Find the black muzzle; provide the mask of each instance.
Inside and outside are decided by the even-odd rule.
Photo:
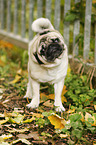
[[[52,43],[48,45],[48,47],[45,52],[45,58],[46,58],[48,62],[52,62],[62,54],[64,49],[63,46],[59,45],[61,44],[56,43]]]

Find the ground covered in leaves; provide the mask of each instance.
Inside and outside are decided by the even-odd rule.
[[[69,66],[68,72],[62,94],[62,101],[66,109],[66,111],[62,113],[55,112],[55,109],[53,103],[54,95],[53,86],[49,86],[48,84],[41,84],[41,102],[39,108],[35,109],[36,110],[29,109],[25,106],[31,101],[23,98],[25,94],[28,79],[27,64],[28,56],[26,50],[23,50],[3,41],[0,41],[0,145],[22,145],[31,144],[36,145],[34,144],[57,145],[86,145],[84,144],[95,145],[96,143],[96,112],[95,114],[96,108],[96,90],[91,88],[88,84],[89,78],[85,75],[74,75],[71,71]]]

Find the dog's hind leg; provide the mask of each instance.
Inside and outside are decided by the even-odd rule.
[[[64,84],[64,79],[59,82],[54,84],[55,96],[55,100],[54,104],[56,107],[56,111],[60,112],[65,111],[65,109],[62,104],[61,97],[62,92]]]
[[[29,91],[31,91],[32,93],[30,98],[32,98],[31,103],[27,105],[28,108],[35,108],[39,106],[39,102],[40,102],[40,93],[39,94],[40,84],[36,81],[30,78],[30,85],[29,86],[30,88],[29,88]],[[30,89],[32,89],[30,90]],[[28,93],[29,93],[29,92]],[[30,95],[30,94],[29,94]]]

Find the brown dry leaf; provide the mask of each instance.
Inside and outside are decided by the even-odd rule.
[[[42,145],[48,145],[48,142],[44,140],[42,141],[32,141],[32,143],[40,145],[44,144]]]
[[[53,126],[54,124],[55,129],[63,129],[66,123],[64,125],[64,121],[65,123],[66,121],[56,114],[52,114],[51,116],[48,116],[48,118],[50,121]]]
[[[53,104],[49,102],[51,101],[49,100],[43,103],[44,106],[53,108]]]
[[[14,84],[18,82],[19,81],[20,81],[21,76],[17,74],[15,77],[16,78],[12,81],[8,83],[10,84]]]
[[[17,137],[19,138],[23,138],[28,139],[33,138],[35,140],[40,140],[41,137],[39,136],[38,132],[30,132],[30,133],[26,135],[27,134],[18,134]]]

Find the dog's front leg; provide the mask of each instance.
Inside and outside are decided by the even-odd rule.
[[[39,106],[40,98],[39,90],[40,88],[40,84],[36,81],[30,78],[30,85],[29,83],[30,87],[31,90],[30,91],[32,92],[31,97],[32,98],[31,103],[26,106],[29,108],[35,108]]]
[[[54,104],[56,107],[56,111],[63,112],[61,111],[65,111],[65,109],[62,104],[61,97],[62,92],[64,84],[64,80],[62,80],[59,82],[54,84],[55,96],[55,100]]]

